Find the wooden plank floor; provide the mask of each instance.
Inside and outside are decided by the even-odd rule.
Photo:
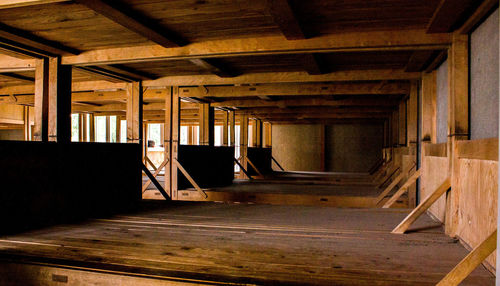
[[[195,189],[180,190],[177,196],[178,200],[193,201],[249,202],[263,204],[288,205],[301,205],[339,207],[349,207],[364,208],[375,207],[375,199],[382,191],[371,179],[368,174],[348,173],[289,172],[277,172],[271,177],[249,181],[245,180],[234,180],[232,185],[226,187],[212,188],[205,190],[209,198],[202,197]],[[151,184],[143,195],[143,199],[163,199],[161,193]],[[407,207],[407,196],[402,196],[393,207]],[[164,176],[159,176],[159,181],[163,184]],[[144,178],[144,182],[148,179]]]
[[[419,231],[404,235],[393,235],[389,231],[407,215],[408,210],[394,209],[346,209],[322,207],[208,203],[177,203],[170,204],[157,202],[153,205],[146,204],[143,211],[132,214],[93,220],[75,225],[56,226],[23,234],[0,237],[0,285],[167,285],[187,283],[239,283],[276,285],[281,284],[364,285],[434,285],[468,253],[459,242],[446,236],[440,227],[426,215],[417,221],[412,229]],[[481,266],[473,272],[463,285],[494,285],[494,276]]]

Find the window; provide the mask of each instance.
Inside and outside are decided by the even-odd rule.
[[[74,142],[78,142],[79,140],[79,114],[71,114],[71,141]]]

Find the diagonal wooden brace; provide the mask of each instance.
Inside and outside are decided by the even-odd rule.
[[[383,206],[383,208],[388,208],[394,204],[407,190],[407,188],[411,186],[420,177],[421,173],[421,169],[419,169],[405,182]]]
[[[177,161],[177,159],[173,159],[173,161],[181,172],[188,180],[192,185],[205,199],[209,197],[208,196],[199,186],[196,182],[189,174],[180,163],[180,162]]]

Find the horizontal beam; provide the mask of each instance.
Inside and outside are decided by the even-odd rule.
[[[31,59],[21,59],[6,55],[4,55],[0,54],[0,73],[7,72],[13,72],[34,71],[35,69],[35,60]]]
[[[168,86],[183,86],[206,85],[252,84],[263,83],[289,83],[312,82],[359,81],[388,80],[399,80],[420,79],[421,74],[417,72],[413,73],[398,69],[383,69],[379,70],[367,70],[345,71],[340,71],[319,75],[311,75],[306,72],[284,72],[262,73],[245,74],[230,78],[222,78],[215,75],[209,75],[169,76],[150,81],[144,81],[142,85],[151,87]]]
[[[20,7],[24,7],[38,5],[56,3],[64,2],[68,2],[70,0],[2,0],[0,4],[0,9],[16,8]]]
[[[218,107],[238,108],[267,107],[279,107],[281,108],[297,106],[369,106],[394,106],[398,104],[399,100],[395,98],[385,98],[382,100],[379,98],[363,98],[338,99],[290,99],[273,101],[255,100],[231,100],[211,103],[211,106]]]
[[[328,107],[319,106],[317,107],[306,107],[284,108],[268,107],[260,108],[256,108],[241,110],[237,110],[235,114],[246,114],[250,116],[253,115],[259,116],[259,115],[263,116],[272,115],[270,116],[279,115],[285,115],[306,114],[327,114],[336,113],[340,114],[351,113],[385,113],[390,112],[394,110],[394,108],[385,106],[373,107],[356,106]]]
[[[179,89],[179,95],[182,97],[195,97],[199,98],[206,97],[228,97],[269,96],[310,96],[333,95],[357,95],[384,94],[384,95],[393,94],[404,95],[409,93],[409,83],[387,83],[382,85],[379,83],[376,82],[372,83],[350,83],[320,84],[316,83],[294,84],[272,84],[253,86],[218,86],[196,87],[184,87]]]
[[[118,63],[144,62],[174,60],[186,60],[190,59],[264,55],[346,52],[381,51],[432,49],[446,49],[451,42],[451,36],[447,34],[428,34],[423,30],[400,30],[392,31],[355,32],[321,36],[297,41],[289,41],[280,36],[218,40],[192,43],[182,47],[166,48],[160,45],[140,46],[115,48],[87,51],[75,56],[63,56],[63,64],[72,65],[94,65]]]
[[[107,81],[87,81],[83,82],[72,82],[72,92],[89,91],[117,90],[119,89],[123,90],[126,86],[126,83],[111,83]],[[0,95],[30,95],[34,94],[34,85],[20,85],[18,86],[10,86],[0,87]]]

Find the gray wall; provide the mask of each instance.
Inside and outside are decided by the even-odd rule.
[[[326,133],[326,139],[325,144],[326,152],[325,165],[326,171],[333,172],[366,172],[382,158],[383,138],[384,129],[382,124],[363,125],[359,124],[338,124],[327,126]]]
[[[443,143],[447,142],[447,138],[448,132],[447,128],[448,110],[448,61],[446,60],[437,70],[437,89],[436,102],[437,112],[436,116],[437,138],[437,143]]]
[[[470,53],[471,57],[470,62],[471,89],[470,93],[471,99],[471,139],[476,139],[498,137],[499,120],[498,116],[499,106],[499,14],[498,9],[484,21],[471,35],[471,40]]]
[[[321,165],[323,153],[322,140],[324,133],[322,125],[272,125],[272,155],[286,171],[322,171]],[[273,164],[274,170],[278,169]]]

